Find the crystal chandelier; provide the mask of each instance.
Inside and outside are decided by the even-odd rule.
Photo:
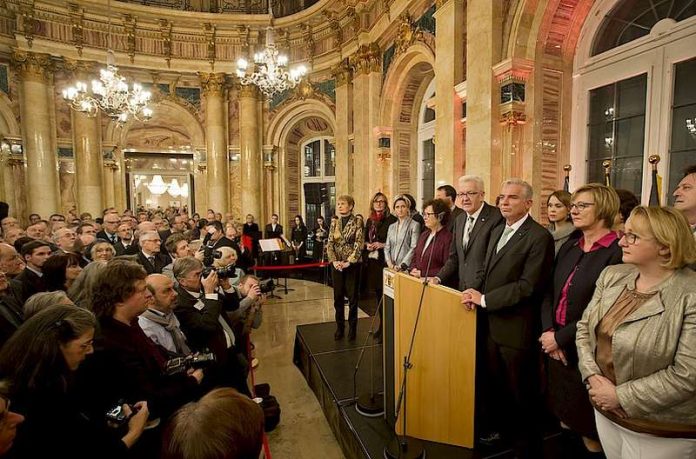
[[[696,136],[696,117],[693,118],[695,119],[687,119],[686,122],[686,126],[688,131],[692,136]]]
[[[148,107],[151,97],[151,92],[143,90],[141,84],[135,83],[130,87],[125,78],[118,73],[118,69],[115,65],[115,58],[110,46],[111,40],[111,4],[109,0],[108,7],[108,34],[109,46],[107,50],[107,67],[100,70],[100,80],[92,80],[90,89],[85,82],[77,81],[74,85],[63,90],[63,99],[75,110],[86,114],[90,117],[95,117],[100,110],[120,125],[124,124],[132,118],[141,121],[148,121],[152,116],[152,110]]]
[[[151,194],[156,195],[161,195],[165,193],[168,189],[169,185],[164,182],[162,176],[158,174],[159,175],[155,175],[150,183],[146,185]]]
[[[254,54],[254,67],[252,73],[248,73],[249,65],[246,59],[238,58],[236,74],[242,85],[255,85],[268,99],[276,94],[295,87],[307,72],[307,69],[302,65],[287,71],[288,60],[287,56],[279,52],[274,43],[273,36],[273,28],[271,24],[267,29],[266,38],[266,45],[263,51]],[[273,19],[272,2],[269,0],[269,13],[272,25]]]
[[[178,197],[182,195],[182,190],[176,178],[173,178],[171,182],[168,187],[168,193],[173,197]]]

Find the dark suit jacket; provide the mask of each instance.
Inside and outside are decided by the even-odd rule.
[[[15,298],[18,303],[23,305],[29,297],[36,293],[46,291],[45,281],[32,271],[26,268],[23,271],[10,281],[10,287]]]
[[[411,269],[415,268],[420,270],[423,277],[431,277],[436,275],[440,270],[448,258],[449,249],[452,242],[452,235],[445,226],[437,234],[426,250],[422,251],[431,232],[427,228],[421,232],[414,253],[410,268]]]
[[[106,230],[101,230],[96,234],[96,238],[98,239],[102,239],[106,241],[111,242],[111,240],[107,235],[105,231]],[[115,234],[117,242],[119,240],[121,239],[116,235]]]
[[[267,224],[265,227],[264,234],[264,239],[280,238],[283,233],[283,228],[281,224],[276,225],[276,229],[274,232],[271,224]]]
[[[447,261],[437,275],[444,284],[458,271],[458,287],[461,291],[471,288],[480,290],[483,283],[482,270],[485,263],[489,240],[493,229],[504,222],[499,209],[484,202],[480,213],[471,231],[466,250],[463,245],[463,239],[467,216],[466,212],[462,212],[457,218],[455,223],[453,237]]]
[[[23,322],[23,312],[21,307],[13,296],[10,291],[9,294],[0,295],[0,348],[10,338]]]
[[[576,356],[575,347],[576,325],[593,296],[596,282],[604,268],[610,265],[622,263],[622,251],[618,244],[618,238],[609,247],[586,253],[579,247],[578,243],[582,236],[582,231],[575,231],[561,247],[556,258],[552,281],[548,286],[542,307],[542,330],[554,329],[556,342],[566,351],[567,358]],[[562,290],[572,272],[576,272],[568,289],[567,299],[566,322],[564,326],[558,325],[555,320],[556,311],[559,303]],[[575,358],[573,362],[577,363]]]
[[[154,265],[146,258],[141,249],[137,251],[138,262],[144,267],[148,274],[162,274],[162,268],[171,262],[169,257],[161,253],[154,255],[155,261]]]
[[[250,225],[245,223],[242,228],[242,232],[244,235],[248,235],[254,238],[258,238],[260,232],[259,227],[257,223],[253,223]]]
[[[466,213],[464,210],[456,206],[455,206],[453,210],[451,211],[449,220],[447,225],[447,229],[453,234],[454,234],[454,230],[456,222],[456,221],[460,215],[465,215]]]
[[[391,213],[380,221],[375,221],[370,218],[369,217],[365,225],[364,234],[365,245],[366,244],[373,242],[385,243],[387,239],[388,231],[389,226],[397,221],[397,218]],[[386,267],[384,252],[384,249],[378,249],[379,262]],[[375,227],[374,232],[375,238],[370,240],[370,234],[372,227]],[[367,262],[369,252],[370,251],[364,250],[364,258]],[[381,280],[381,271],[380,269],[379,274]]]
[[[132,240],[130,244],[129,244],[127,248],[124,246],[123,242],[119,240],[119,241],[113,244],[117,256],[126,255],[134,255],[138,253],[140,249],[137,240]]]
[[[519,229],[510,238],[504,247],[496,254],[496,247],[506,225],[502,224],[493,229],[487,251],[484,286],[482,292],[485,296],[486,308],[481,310],[487,315],[490,336],[496,344],[517,349],[529,349],[537,345],[536,341],[540,333],[539,319],[540,307],[550,274],[554,258],[554,242],[550,233],[529,216]]]

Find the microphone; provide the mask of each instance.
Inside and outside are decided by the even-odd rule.
[[[408,272],[409,267],[406,263],[402,263],[399,267],[399,270],[406,272]]]

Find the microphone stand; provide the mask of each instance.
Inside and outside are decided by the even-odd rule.
[[[387,459],[416,459],[425,458],[426,455],[422,440],[407,436],[407,379],[408,371],[414,367],[411,361],[412,354],[419,322],[422,310],[424,296],[428,281],[428,274],[431,264],[437,233],[435,233],[431,242],[432,246],[424,278],[416,317],[410,341],[408,354],[404,358],[403,367],[404,369],[397,404],[395,418],[397,421],[402,408],[403,408],[402,424],[402,435],[396,434],[396,423],[394,427],[394,437],[390,443],[384,449],[384,457]]]
[[[367,344],[370,338],[374,333],[374,327],[377,314],[374,314],[372,320],[371,325],[362,347],[360,354],[353,373],[353,399],[356,403],[356,411],[360,414],[367,417],[378,417],[384,414],[384,399],[382,394],[375,393],[374,386],[374,344],[370,348],[370,392],[367,394],[362,394],[359,398],[357,395],[357,374],[363,358]],[[381,307],[383,299],[380,299],[377,310]]]

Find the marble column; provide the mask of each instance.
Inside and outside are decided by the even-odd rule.
[[[112,207],[116,206],[115,198],[114,177],[114,173],[117,166],[113,160],[106,160],[103,164],[103,178],[104,200],[104,208]],[[99,214],[102,212],[100,210]]]
[[[344,194],[352,195],[354,193],[353,182],[353,172],[350,167],[351,145],[349,137],[351,132],[352,120],[352,96],[353,94],[352,77],[350,66],[344,61],[333,69],[332,73],[336,82],[335,95],[336,93],[336,129],[334,135],[335,139],[336,157],[335,177],[336,195],[337,197]]]
[[[241,182],[242,206],[242,215],[252,214],[257,221],[265,221],[267,217],[262,214],[262,202],[261,193],[262,185],[261,166],[263,161],[260,140],[259,111],[259,90],[253,85],[241,86],[239,93],[239,103]],[[273,211],[278,212],[279,208]]]
[[[56,152],[53,148],[54,143],[52,139],[55,134],[55,121],[50,110],[50,102],[53,97],[50,87],[50,54],[15,51],[13,58],[21,78],[20,108],[21,112],[24,149],[26,156],[26,165],[28,205],[30,213],[38,213],[44,218],[60,210],[60,194],[58,184],[58,170]]]
[[[377,141],[372,128],[379,125],[379,106],[381,86],[381,56],[380,51],[376,43],[360,46],[357,53],[354,67],[355,73],[353,81],[354,135],[355,160],[354,165],[354,193],[356,213],[366,214],[369,210],[370,200],[373,194],[381,189],[382,165],[379,160],[379,151]]]
[[[225,73],[199,73],[205,101],[205,123],[207,156],[206,154],[207,176],[207,205],[215,211],[223,213],[227,212],[229,208],[228,198],[229,192],[229,179],[226,122],[227,116],[225,94]]]
[[[464,78],[464,67],[462,60],[464,53],[464,31],[466,24],[464,0],[446,0],[439,3],[434,15],[437,27],[436,41],[435,74],[435,109],[436,113],[435,136],[435,179],[436,187],[446,184],[454,184],[457,177],[462,175],[462,127],[461,123],[462,113],[462,103],[455,90],[455,86],[459,84]]]
[[[102,164],[100,118],[99,112],[91,118],[84,113],[71,110],[72,119],[73,148],[75,161],[76,183],[76,194],[79,212],[89,212],[94,216],[102,213],[102,185],[101,176]],[[88,71],[92,68],[90,63],[75,63],[74,70],[75,77],[82,81],[89,81]]]
[[[276,147],[269,145],[263,146],[263,154],[265,202],[266,214],[271,214],[279,210],[279,206],[276,203],[276,196],[278,193],[275,184],[274,176],[277,175],[277,169],[275,161],[276,151]]]
[[[467,44],[467,125],[466,173],[478,175],[485,181],[486,190],[489,197],[498,193],[500,184],[503,179],[501,169],[501,129],[499,115],[500,90],[494,76],[492,67],[500,61],[501,45],[501,29],[503,21],[500,8],[501,2],[486,0],[469,0],[466,8]]]

